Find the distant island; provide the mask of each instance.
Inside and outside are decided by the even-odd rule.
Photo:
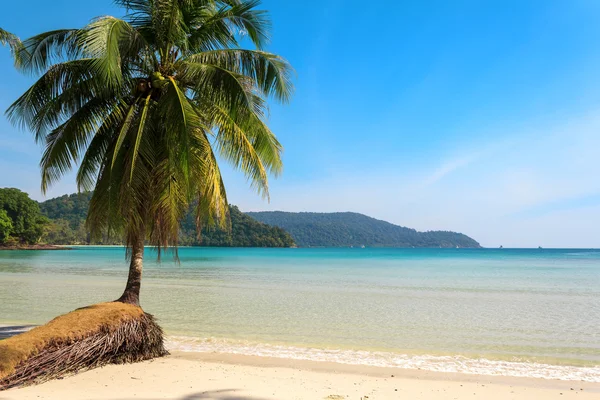
[[[269,225],[279,227],[290,233],[299,247],[358,247],[365,246],[369,247],[436,248],[481,248],[480,244],[473,239],[463,234],[449,231],[435,231],[419,232],[413,229],[395,225],[388,222],[379,220],[357,213],[346,212],[334,213],[318,213],[304,212],[300,213],[284,212],[249,212],[247,214],[259,221]]]
[[[231,247],[389,247],[410,248],[481,248],[477,241],[461,233],[446,231],[435,231],[421,232],[356,213],[347,212],[335,213],[241,212],[236,206],[230,205],[231,230],[205,229],[198,236],[193,212],[188,212],[181,224],[180,246]],[[38,203],[19,189],[0,189],[0,247],[13,249],[22,248],[40,249],[51,248],[50,245],[122,245],[121,239],[108,237],[92,241],[84,225],[92,193],[85,193],[66,195]]]

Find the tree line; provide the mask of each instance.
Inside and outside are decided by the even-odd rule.
[[[122,238],[106,235],[101,238],[92,238],[85,223],[90,200],[93,195],[89,192],[62,196],[39,203],[31,199],[26,193],[14,188],[0,189],[0,244],[7,246],[30,245],[41,243],[56,245],[95,245],[122,244]],[[190,210],[181,223],[179,244],[186,246],[236,247],[293,247],[295,243],[291,236],[283,229],[261,223],[243,213],[235,206],[230,206],[231,229],[204,228],[200,234],[197,233],[194,214]]]

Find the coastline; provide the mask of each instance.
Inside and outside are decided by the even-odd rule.
[[[273,365],[277,366],[296,365],[306,365],[316,370],[323,370],[323,366],[335,366],[335,371],[358,371],[363,372],[373,370],[388,371],[389,374],[399,374],[412,377],[420,377],[424,374],[443,376],[458,376],[468,380],[470,377],[500,379],[538,379],[546,381],[583,382],[600,385],[600,365],[593,363],[580,364],[566,363],[554,359],[544,360],[520,360],[513,357],[498,358],[491,355],[486,357],[460,354],[389,352],[323,347],[301,347],[285,344],[272,344],[253,341],[209,338],[166,336],[166,347],[170,353],[184,359],[223,362],[239,359],[252,361],[252,365]],[[22,333],[37,326],[22,322],[19,323],[0,325],[0,340]]]
[[[321,346],[311,347],[281,343],[269,343],[245,340],[226,339],[213,337],[207,338],[167,336],[167,347],[170,352],[189,354],[210,354],[210,353],[257,357],[261,359],[270,359],[294,361],[304,361],[322,363],[332,363],[339,365],[387,368],[391,370],[419,370],[437,373],[452,373],[479,376],[486,376],[524,378],[538,378],[548,380],[576,381],[600,383],[600,365],[596,362],[580,360],[561,360],[554,358],[541,359],[521,358],[514,356],[508,356],[475,354],[432,352],[406,352]]]
[[[5,250],[5,251],[14,250],[25,250],[29,251],[32,250],[36,251],[43,250],[71,250],[72,246],[68,245],[56,245],[38,244],[33,245],[22,245],[0,246],[0,251]]]
[[[365,366],[355,366],[332,363],[215,353],[185,353],[175,352],[171,356],[144,363],[110,366],[36,386],[10,390],[0,393],[0,399],[8,400],[25,399],[110,399],[114,400],[133,399],[212,399],[216,400],[317,399],[339,400],[344,399],[405,399],[418,400],[479,398],[492,400],[511,399],[519,400],[532,399],[597,399],[600,393],[600,383],[552,380],[532,378],[518,378],[446,373]]]

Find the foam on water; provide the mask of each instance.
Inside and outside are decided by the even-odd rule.
[[[583,367],[545,364],[534,362],[491,360],[480,358],[469,358],[462,356],[447,356],[415,355],[386,352],[297,347],[233,340],[210,338],[197,338],[177,336],[170,336],[167,341],[167,346],[170,351],[231,354],[338,363],[344,364],[411,369],[418,369],[438,372],[537,378],[575,381],[600,382],[600,366]]]

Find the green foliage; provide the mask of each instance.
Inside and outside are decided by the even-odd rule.
[[[199,241],[196,234],[195,225],[193,221],[193,214],[189,213],[182,225],[182,237],[187,240],[184,244],[217,247],[293,247],[295,244],[291,236],[281,228],[273,227],[259,222],[243,213],[235,206],[230,206],[231,226],[231,231],[227,231],[219,229],[207,229],[203,230]]]
[[[58,245],[79,244],[83,244],[78,239],[74,230],[70,226],[69,221],[62,219],[58,219],[56,220],[52,220],[46,229],[45,233],[43,237],[43,241],[48,244]]]
[[[282,229],[261,223],[241,212],[234,206],[230,206],[231,230],[205,227],[200,236],[198,235],[193,208],[187,213],[181,224],[180,245],[222,247],[294,247],[294,242],[290,235]],[[117,238],[99,238],[92,239],[85,228],[85,221],[89,204],[93,194],[89,193],[66,195],[40,203],[40,207],[44,215],[51,219],[51,224],[47,227],[43,240],[49,244],[119,244],[123,242]]]
[[[85,192],[83,193],[67,195],[47,200],[39,204],[43,214],[52,220],[57,220],[61,219],[67,222],[69,227],[73,230],[79,229],[81,223],[85,221],[87,214],[92,193],[90,192]]]
[[[11,188],[2,188],[0,191],[0,210],[4,211],[0,217],[0,230],[2,230],[2,241],[5,242],[11,239],[24,244],[33,244],[38,243],[43,234],[45,226],[48,224],[48,219],[41,214],[39,206],[37,202],[30,199],[27,194],[17,189]],[[2,218],[3,214],[8,218]],[[10,230],[7,228],[10,224]]]
[[[291,234],[298,246],[305,247],[346,247],[350,246],[389,247],[448,247],[476,248],[480,247],[479,243],[464,234],[445,231],[439,231],[419,232],[415,230],[391,224],[387,222],[374,219],[361,214],[353,213],[298,213],[276,212],[256,212],[247,214],[264,223],[282,228]]]
[[[129,245],[145,238],[160,249],[183,242],[180,225],[190,207],[194,207],[194,223],[199,228],[216,225],[224,229],[229,225],[229,208],[217,158],[227,161],[247,176],[252,187],[264,196],[268,196],[268,175],[280,173],[282,146],[267,125],[267,99],[288,102],[293,92],[291,67],[282,57],[262,51],[269,37],[270,23],[266,11],[258,10],[259,0],[115,0],[128,12],[123,20],[108,16],[95,19],[82,29],[61,29],[40,34],[25,40],[16,54],[21,71],[42,75],[7,111],[12,122],[29,128],[45,149],[41,163],[43,192],[78,164],[77,183],[81,191],[93,190],[86,223],[95,240],[105,239],[107,232],[116,233]],[[49,235],[65,233],[66,226],[63,222],[52,225]],[[76,222],[66,215],[69,227],[74,230]],[[254,45],[255,49],[242,49],[241,43]]]
[[[9,239],[10,235],[11,232],[13,228],[12,221],[5,210],[4,209],[0,209],[0,243],[4,243]]]
[[[18,67],[20,58],[19,57],[19,53],[22,49],[22,43],[19,38],[15,35],[11,33],[0,28],[0,45],[6,45],[10,47],[13,56],[15,60],[15,63]]]

